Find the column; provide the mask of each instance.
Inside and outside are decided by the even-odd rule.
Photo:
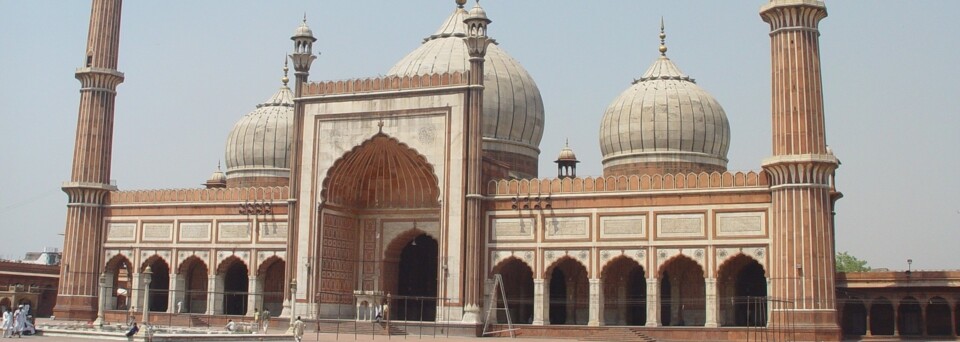
[[[143,286],[141,274],[139,273],[132,273],[132,285],[130,289],[128,289],[128,294],[130,301],[129,309],[135,312],[139,311],[141,298],[140,292],[141,292]]]
[[[549,317],[549,308],[548,289],[546,288],[544,279],[534,279],[534,314],[533,325],[544,325],[545,321],[545,317]]]
[[[218,291],[216,287],[220,287],[222,290],[222,285],[218,278],[220,276],[212,275],[208,275],[207,297],[206,314],[209,315],[220,314],[222,311],[222,305],[216,305],[221,303],[222,292]]]
[[[956,313],[956,304],[952,306],[950,306],[950,312],[951,318],[950,322],[951,330],[951,336],[957,336]]]
[[[900,335],[899,330],[899,302],[896,298],[890,302],[891,303],[893,307],[893,317],[894,331],[893,335],[895,336],[899,336]]]
[[[248,299],[246,316],[253,316],[254,310],[256,308],[258,308],[258,304],[262,299],[262,287],[263,281],[258,277],[250,277],[248,283]]]
[[[872,303],[866,301],[865,306],[866,311],[865,314],[865,326],[866,330],[865,332],[865,336],[872,336],[871,327],[871,311]]]
[[[602,325],[603,317],[602,318],[603,308],[602,284],[600,279],[589,279],[589,317],[588,326],[598,326]]]
[[[715,278],[707,278],[705,281],[705,327],[718,327],[717,318],[718,311],[717,292],[717,283]]]
[[[927,336],[928,332],[927,331],[927,308],[929,300],[925,298],[921,298],[921,323],[920,321],[921,329],[921,336]]]
[[[117,289],[114,287],[115,281],[115,273],[104,273],[105,279],[105,283],[104,306],[104,310],[114,310],[118,309],[117,304],[117,299],[116,294]]]
[[[575,296],[577,284],[575,280],[567,280],[566,295],[566,320],[565,324],[577,324],[575,317],[576,313],[576,298]]]
[[[646,290],[647,304],[646,309],[647,313],[645,326],[654,327],[660,326],[659,317],[659,299],[658,301],[659,294],[657,278],[650,278],[646,279]]]
[[[179,274],[172,274],[169,278],[168,294],[168,298],[167,313],[176,313],[176,308],[177,298],[178,298],[176,289],[177,283],[177,279],[179,278]]]
[[[173,278],[173,282],[171,286],[173,296],[171,297],[172,299],[171,304],[174,308],[174,313],[181,313],[186,310],[188,305],[186,302],[186,280],[184,275],[180,274],[175,274]]]

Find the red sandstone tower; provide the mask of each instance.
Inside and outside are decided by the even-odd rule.
[[[468,30],[467,35],[464,40],[468,50],[470,66],[469,75],[469,83],[470,87],[465,132],[466,175],[465,179],[466,201],[465,212],[464,281],[464,321],[480,322],[479,312],[482,305],[483,261],[482,232],[482,221],[483,217],[481,204],[482,168],[483,90],[484,64],[487,47],[490,42],[487,35],[487,26],[491,21],[477,2],[464,21]],[[457,3],[462,6],[463,1]]]
[[[839,338],[835,299],[834,234],[831,216],[834,198],[839,196],[833,185],[834,172],[840,163],[826,145],[825,136],[821,74],[818,41],[819,37],[818,22],[828,15],[823,2],[815,0],[773,0],[760,9],[761,18],[771,26],[772,82],[772,116],[773,156],[763,161],[764,170],[769,174],[772,194],[771,240],[772,238],[770,274],[772,297],[785,300],[791,304],[773,304],[770,322],[789,322],[804,333],[797,338],[804,340],[835,340]]]
[[[122,0],[93,0],[89,28],[87,48],[84,65],[76,71],[75,77],[81,82],[81,94],[71,180],[63,184],[62,188],[68,195],[67,215],[59,292],[54,313],[58,318],[73,319],[93,319],[97,312],[98,278],[101,261],[100,248],[102,244],[103,206],[106,194],[116,188],[110,184],[110,177],[113,125],[116,88],[124,79],[123,73],[117,72]]]

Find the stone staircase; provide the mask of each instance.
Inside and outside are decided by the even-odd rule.
[[[388,326],[385,322],[376,323],[366,322],[355,322],[349,321],[343,322],[326,322],[320,321],[318,328],[320,333],[352,335],[365,335],[388,336],[407,335],[407,331],[396,325],[392,325]]]
[[[590,336],[578,339],[580,341],[618,341],[641,342],[654,342],[657,340],[644,334],[643,334],[641,330],[636,328],[608,328],[599,330],[591,334]]]

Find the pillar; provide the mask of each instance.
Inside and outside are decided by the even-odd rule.
[[[589,279],[589,315],[588,326],[600,326],[603,321],[602,312],[603,314],[603,306],[602,283],[600,279]]]
[[[246,316],[253,316],[254,309],[259,307],[257,303],[260,303],[262,299],[262,290],[263,280],[259,277],[253,276],[248,278],[248,299]]]
[[[222,293],[223,285],[219,275],[208,275],[207,297],[206,314],[209,315],[213,315],[222,313]]]
[[[565,305],[566,311],[566,320],[565,324],[576,324],[576,304],[577,282],[572,279],[568,279],[566,285],[566,297],[567,305]]]
[[[872,336],[871,327],[871,315],[872,303],[868,301],[865,301],[864,305],[866,310],[865,317],[865,336]]]
[[[115,274],[107,272],[103,274],[105,277],[104,306],[104,310],[114,310],[118,309],[117,304],[117,288],[114,287],[115,281]]]
[[[921,336],[927,336],[928,333],[927,328],[927,308],[929,301],[928,299],[921,299],[921,323],[920,321],[921,329]]]
[[[169,279],[168,294],[168,298],[167,313],[176,313],[176,305],[178,297],[178,292],[176,291],[177,281],[180,275],[175,273],[170,275]]]
[[[617,295],[618,303],[620,304],[617,308],[617,312],[618,316],[617,323],[619,325],[626,325],[626,319],[625,321],[627,311],[626,298],[627,289],[626,286],[626,279],[621,279],[618,285],[617,290]]]
[[[181,313],[189,306],[185,303],[187,298],[186,293],[186,279],[183,274],[177,273],[172,278],[172,285],[171,283],[172,295],[171,306],[173,306],[174,313]]]
[[[131,273],[132,285],[130,289],[128,289],[128,294],[130,301],[129,310],[136,312],[141,308],[141,292],[144,286],[141,275],[140,273]]]
[[[705,327],[718,327],[717,319],[718,315],[718,305],[717,286],[717,282],[715,278],[705,278]]]
[[[957,336],[956,313],[956,304],[952,306],[949,306],[950,310],[951,319],[950,320],[951,332],[951,336]]]
[[[98,306],[97,317],[93,325],[101,326],[102,328],[104,321],[104,317],[105,303],[107,295],[107,288],[106,286],[108,277],[106,273],[102,273],[99,278],[99,283]]]
[[[893,299],[891,303],[893,307],[893,318],[894,330],[893,334],[894,336],[898,336],[900,335],[899,330],[899,304],[900,306],[899,300]]]
[[[544,325],[548,320],[544,319],[549,317],[549,299],[548,288],[545,287],[545,279],[534,279],[534,316],[532,324],[535,325]]]
[[[659,303],[658,279],[651,277],[646,280],[646,287],[647,305],[646,309],[647,313],[645,326],[650,327],[656,327],[660,326],[659,317],[660,308]]]

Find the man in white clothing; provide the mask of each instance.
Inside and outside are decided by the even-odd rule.
[[[25,317],[22,304],[13,314],[14,323],[13,330],[13,334],[15,334],[19,337],[22,337],[22,332],[25,326]]]
[[[13,327],[13,315],[11,311],[4,309],[2,326],[3,332],[3,338],[12,337]]]

